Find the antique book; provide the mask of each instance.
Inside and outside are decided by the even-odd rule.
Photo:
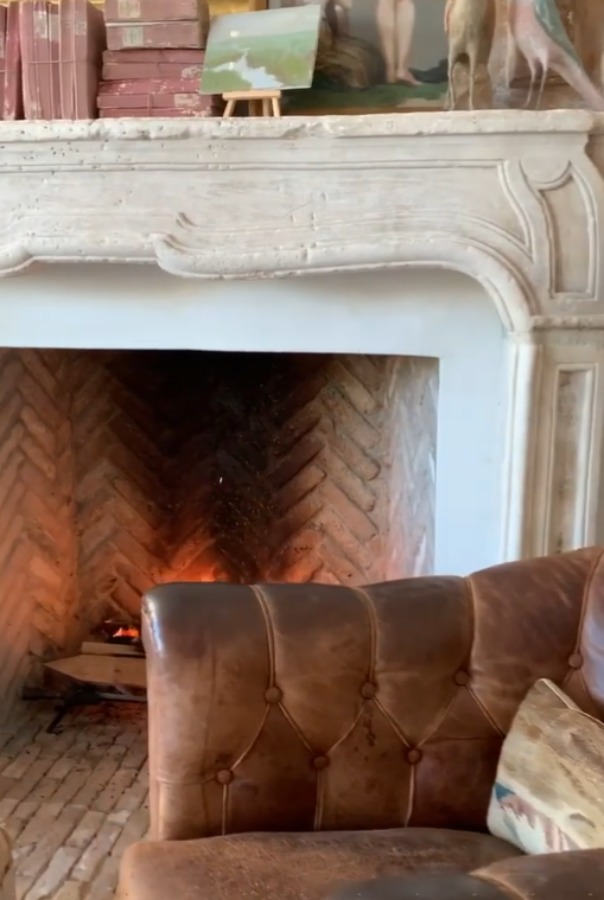
[[[103,48],[105,44],[105,28],[102,12],[86,0],[61,0],[59,11],[60,77],[61,118],[93,118],[96,114],[96,102]]]
[[[86,0],[61,0],[60,4],[46,0],[23,0],[19,4],[19,30],[22,60],[24,114],[27,119],[92,118],[96,116],[96,100],[104,41],[104,21],[101,11]]]
[[[213,108],[210,97],[201,95],[195,90],[161,93],[154,93],[148,90],[147,92],[129,93],[99,93],[98,100],[99,110],[110,109],[135,109],[142,108],[146,110],[170,108],[196,110],[207,110],[211,112]]]
[[[0,119],[3,118],[4,106],[4,88],[6,51],[6,42],[7,10],[5,6],[1,6],[0,9]]]
[[[22,79],[21,52],[19,21],[19,8],[21,4],[13,2],[8,5],[6,15],[6,34],[5,63],[3,93],[3,119],[8,120],[14,120],[23,118],[23,102]]]
[[[13,2],[9,7],[9,19],[12,8],[16,11],[18,18],[17,22],[19,55],[19,68],[21,80],[22,102],[22,114],[25,115],[25,108],[30,111],[34,105],[34,99],[33,90],[34,86],[29,69],[29,62],[33,57],[33,4],[23,2],[18,4]]]
[[[127,22],[132,21],[151,22],[203,20],[209,16],[206,0],[105,0],[104,13],[107,22]]]
[[[141,49],[146,48],[160,49],[164,48],[203,49],[206,43],[209,26],[209,22],[201,21],[175,21],[171,22],[143,22],[136,24],[120,24],[107,22],[107,47],[111,50],[117,50],[137,48]]]
[[[50,119],[57,118],[60,112],[59,59],[58,38],[58,6],[45,0],[23,0],[19,5],[19,28],[21,47],[24,113],[25,119]]]
[[[216,114],[210,109],[170,108],[165,108],[151,109],[139,107],[130,109],[103,109],[99,111],[100,118],[117,118],[132,117],[136,118],[155,117],[167,118],[176,117],[186,118],[201,117],[211,117]]]
[[[102,83],[99,90],[99,97],[118,97],[128,95],[156,95],[186,93],[194,93],[200,100],[204,98],[207,106],[210,98],[199,93],[199,82],[197,78],[153,78],[151,79],[117,80]]]
[[[197,79],[198,86],[203,68],[203,62],[190,63],[174,62],[115,62],[104,62],[102,72],[103,81],[129,81],[135,79]]]
[[[117,51],[111,50],[105,50],[103,54],[103,65],[145,63],[162,63],[203,64],[206,52],[202,49],[177,49],[125,49]]]

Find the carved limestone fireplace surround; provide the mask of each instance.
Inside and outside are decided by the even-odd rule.
[[[407,496],[426,511],[422,478],[431,470],[434,484],[432,548],[427,555],[415,546],[406,571],[463,572],[507,559],[564,550],[604,538],[601,468],[603,449],[604,275],[600,250],[604,209],[604,118],[572,110],[537,113],[518,111],[283,120],[113,121],[86,123],[2,123],[0,144],[0,341],[5,357],[0,370],[0,483],[4,512],[0,526],[0,630],[16,648],[0,673],[0,693],[13,696],[27,674],[25,659],[68,649],[76,633],[57,620],[81,616],[77,585],[65,588],[60,535],[45,525],[45,517],[57,522],[78,491],[72,480],[59,504],[53,487],[42,501],[31,485],[39,471],[51,481],[61,463],[57,437],[75,427],[70,410],[50,421],[42,412],[64,364],[58,351],[231,351],[432,359],[437,386],[435,439],[424,446],[408,427],[403,439],[421,459]],[[428,403],[422,391],[411,392],[407,412]],[[82,447],[92,440],[92,425],[73,440]],[[34,348],[54,348],[51,363]],[[398,567],[384,569],[386,575],[406,574]],[[86,542],[87,531],[80,521],[79,540]],[[91,391],[82,406],[95,403]],[[52,403],[61,408],[61,390]]]

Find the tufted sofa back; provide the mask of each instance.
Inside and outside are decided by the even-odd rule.
[[[586,549],[554,557],[506,564],[479,572],[467,578],[431,577],[378,584],[363,589],[313,585],[246,586],[196,583],[164,585],[149,592],[143,603],[144,642],[147,651],[152,834],[159,839],[183,839],[237,831],[384,828],[406,825],[482,829],[501,742],[521,699],[537,678],[546,677],[561,685],[581,707],[599,716],[604,709],[604,568],[600,549]]]

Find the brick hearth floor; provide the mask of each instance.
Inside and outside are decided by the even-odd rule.
[[[65,717],[56,736],[45,732],[53,716],[54,706],[46,703],[32,702],[23,704],[9,725],[0,730],[0,822],[12,838],[17,877],[17,900],[104,900],[113,896],[120,857],[127,846],[145,835],[148,827],[148,788],[146,724],[146,707],[141,704],[106,704],[82,708]]]

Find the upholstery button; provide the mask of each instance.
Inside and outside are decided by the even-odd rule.
[[[325,756],[319,756],[313,759],[312,765],[315,770],[320,771],[326,769],[329,765],[329,759]]]
[[[570,656],[568,661],[568,665],[573,669],[578,669],[582,667],[583,661],[582,657],[580,653],[575,653]]]
[[[414,765],[418,763],[422,759],[422,754],[420,750],[415,748],[409,750],[407,754],[407,760],[409,764]]]
[[[277,704],[281,702],[283,695],[281,689],[275,686],[273,686],[268,688],[265,692],[265,699],[267,703],[272,704]]]
[[[464,686],[468,684],[470,680],[470,675],[466,672],[462,670],[458,670],[455,674],[453,679],[455,684],[459,686]]]
[[[365,699],[372,699],[376,696],[377,690],[376,685],[370,682],[365,682],[361,687],[361,696]]]
[[[216,779],[219,784],[226,785],[230,784],[233,780],[234,776],[232,770],[224,769],[220,770],[216,773]]]

